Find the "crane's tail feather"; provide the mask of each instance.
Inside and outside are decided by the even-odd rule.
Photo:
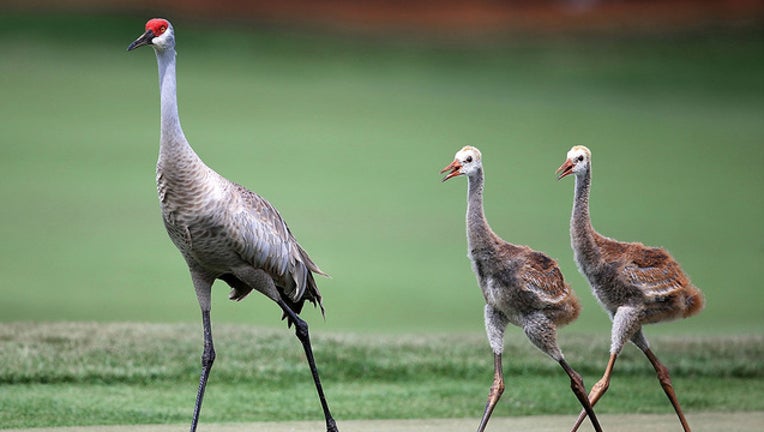
[[[322,297],[319,291],[313,275],[309,270],[306,276],[306,289],[301,299],[295,300],[286,295],[281,296],[282,300],[287,304],[292,311],[299,315],[301,312],[306,300],[311,302],[315,306],[319,307],[323,318],[325,319],[325,309],[322,303]],[[284,312],[282,315],[282,320],[287,319],[288,315]],[[291,320],[288,320],[288,325],[290,328],[292,324]]]
[[[684,312],[684,318],[694,315],[701,311],[705,305],[705,300],[702,292],[693,286],[690,294],[685,297],[685,304],[686,308]]]
[[[298,244],[298,246],[301,257],[308,268],[312,272],[331,279],[331,276],[320,269],[315,262],[313,262],[306,251]]]

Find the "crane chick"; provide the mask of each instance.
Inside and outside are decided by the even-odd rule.
[[[608,314],[612,322],[610,356],[604,375],[593,387],[590,393],[589,400],[593,406],[607,391],[615,361],[625,344],[629,340],[642,350],[655,369],[659,380],[675,411],[685,432],[689,432],[690,428],[679,404],[667,369],[653,353],[642,331],[642,326],[646,324],[688,317],[699,312],[704,306],[703,294],[692,284],[679,265],[666,250],[633,243],[620,242],[601,235],[593,229],[589,213],[589,202],[591,179],[591,151],[583,146],[573,146],[567,154],[565,162],[557,169],[558,180],[571,174],[575,175],[574,203],[570,223],[571,244],[579,270],[588,280],[595,295]],[[588,413],[582,411],[572,430],[575,432]]]
[[[494,356],[494,378],[478,431],[483,431],[505,387],[502,365],[502,358],[505,329],[509,323],[521,327],[534,345],[560,364],[570,379],[571,389],[589,416],[596,431],[601,431],[600,425],[588,400],[582,378],[565,360],[556,340],[556,328],[574,321],[580,313],[580,304],[563,277],[555,261],[546,255],[525,246],[514,245],[505,241],[493,232],[484,216],[483,201],[484,179],[481,153],[476,147],[466,146],[456,153],[453,162],[440,171],[447,174],[442,182],[463,174],[468,178],[466,223],[468,255],[486,302],[484,313],[486,331]]]

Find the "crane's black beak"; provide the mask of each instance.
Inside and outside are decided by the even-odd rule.
[[[152,44],[151,40],[152,41],[155,36],[152,30],[147,30],[146,32],[128,46],[127,51],[131,51],[142,46]]]

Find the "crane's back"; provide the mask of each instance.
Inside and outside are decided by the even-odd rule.
[[[496,309],[502,311],[513,324],[521,326],[526,317],[541,311],[555,324],[564,325],[576,319],[580,311],[580,304],[563,277],[556,262],[544,254],[525,246],[518,246],[504,241],[497,236],[493,247],[485,247],[471,250],[469,255],[473,264],[473,268],[487,303]]]
[[[599,235],[595,237],[602,263],[597,270],[583,273],[589,280],[595,295],[603,306],[613,314],[620,305],[634,305],[645,310],[643,322],[649,323],[688,317],[698,313],[704,307],[704,299],[700,290],[694,286],[679,264],[668,251],[662,248],[647,246],[638,242],[622,242]]]

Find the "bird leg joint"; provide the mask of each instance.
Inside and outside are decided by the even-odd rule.
[[[212,345],[206,345],[205,343],[205,347],[201,358],[202,366],[207,368],[211,367],[214,362],[216,355],[215,351]]]
[[[489,398],[493,399],[494,400],[498,400],[501,396],[505,390],[505,386],[503,381],[498,381],[500,382],[494,382],[489,391]]]
[[[299,319],[294,321],[295,327],[295,333],[297,337],[300,341],[307,341],[309,338],[309,327],[306,321]]]
[[[571,383],[571,388],[576,394],[580,393],[585,395],[586,393],[585,387],[581,375],[574,371],[573,372],[570,377]]]
[[[669,373],[668,369],[664,366],[660,364],[660,367],[656,367],[657,376],[660,382],[664,388],[673,388],[672,382]]]

